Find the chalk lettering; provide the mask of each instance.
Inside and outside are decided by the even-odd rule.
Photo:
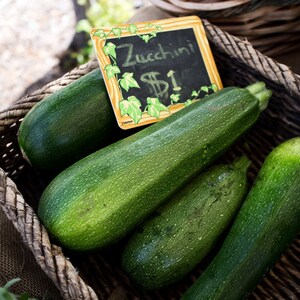
[[[157,51],[148,53],[146,56],[142,54],[134,54],[134,45],[129,43],[125,43],[117,46],[117,49],[125,49],[126,53],[125,60],[122,64],[123,67],[131,67],[136,65],[137,64],[144,64],[155,61],[156,60],[162,60],[173,59],[181,55],[188,55],[188,56],[195,52],[192,44],[188,43],[189,48],[185,47],[180,47],[171,51],[169,51],[165,50],[161,43],[158,43],[157,48],[158,46]]]
[[[124,67],[128,67],[136,65],[136,61],[131,61],[133,52],[133,45],[128,43],[129,44],[124,44],[118,45],[117,49],[128,48],[128,52],[126,57],[125,62],[123,62],[122,66]]]
[[[188,55],[190,55],[190,51],[186,48],[185,47],[181,47],[177,49],[179,50],[178,51],[179,55],[178,56],[181,54],[184,54],[184,52]]]
[[[166,58],[173,59],[174,57],[174,56],[171,51],[166,51],[164,50],[162,45],[159,43],[158,45],[159,49],[159,53],[160,51],[162,55],[162,59],[168,59]]]
[[[155,61],[154,56],[153,58],[154,54],[150,52],[147,56],[147,60],[151,62]]]
[[[195,53],[194,45],[188,40],[188,45],[192,53]]]
[[[159,98],[163,97],[167,92],[169,88],[169,83],[163,80],[159,80],[157,77],[161,74],[158,72],[146,72],[148,73],[144,73],[140,78],[141,81],[148,84],[149,86],[150,94],[152,94]]]
[[[170,70],[167,75],[167,76],[171,78],[172,86],[173,84],[173,89],[179,88],[178,87],[175,76],[174,73],[175,75],[175,71],[171,70]]]
[[[136,63],[141,63],[142,64],[147,63],[147,61],[143,55],[136,55]]]

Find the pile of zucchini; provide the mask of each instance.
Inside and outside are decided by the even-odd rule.
[[[136,284],[148,289],[160,288],[180,279],[197,265],[211,249],[228,226],[233,223],[221,249],[204,273],[182,298],[187,299],[240,299],[250,291],[266,271],[278,258],[300,229],[298,197],[300,190],[300,138],[294,138],[275,148],[265,161],[254,185],[248,194],[246,172],[251,162],[245,157],[239,158],[230,165],[211,165],[253,125],[267,106],[271,93],[261,81],[245,88],[229,87],[210,95],[163,120],[123,139],[109,145],[112,135],[118,136],[114,117],[98,70],[87,75],[41,102],[28,113],[21,124],[18,137],[20,147],[25,158],[35,167],[42,170],[54,171],[68,165],[47,187],[39,202],[38,215],[53,238],[66,248],[77,251],[101,249],[115,243],[135,230],[123,252],[122,265],[127,274]]]

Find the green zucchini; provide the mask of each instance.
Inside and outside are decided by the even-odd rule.
[[[239,208],[247,191],[247,179],[246,172],[250,162],[246,157],[242,157],[232,165],[219,165],[212,167],[192,180],[163,206],[158,209],[153,218],[141,225],[130,239],[124,250],[122,257],[122,266],[132,280],[137,284],[147,289],[155,289],[163,287],[180,279],[197,265],[211,249],[220,235],[225,229]]]
[[[133,135],[117,142],[86,157],[65,170],[54,179],[44,192],[39,203],[38,214],[49,232],[64,246],[76,250],[87,250],[104,247],[120,239],[141,222],[169,197],[205,167],[210,164],[228,148],[246,131],[252,126],[259,117],[261,108],[266,104],[270,96],[270,91],[266,89],[263,83],[256,83],[251,90],[233,87],[224,89],[209,96],[204,99],[185,108],[158,123],[148,127]],[[260,91],[254,93],[258,85]]]
[[[254,185],[241,208],[226,239],[219,252],[208,267],[196,282],[181,299],[194,300],[243,299],[256,285],[265,272],[273,265],[300,230],[300,207],[299,203],[300,187],[300,138],[294,138],[283,143],[274,149],[268,156],[261,169]]]
[[[49,171],[55,171],[63,169],[81,158],[109,144],[112,140],[119,130],[114,115],[105,87],[100,70],[98,69],[84,76],[57,92],[51,95],[33,107],[21,123],[18,135],[18,139],[19,145],[25,159],[29,161],[33,166],[39,169]]]

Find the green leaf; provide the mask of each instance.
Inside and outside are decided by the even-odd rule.
[[[157,24],[156,28],[159,32],[160,31],[162,30],[162,26],[158,25]]]
[[[210,89],[211,89],[215,92],[219,91],[218,90],[218,89],[217,85],[213,83],[210,87]]]
[[[195,90],[193,90],[191,96],[193,97],[197,97],[198,96],[198,92]]]
[[[0,299],[7,300],[18,300],[17,296],[11,293],[7,290],[4,288],[0,288]]]
[[[153,31],[149,34],[153,37],[156,37],[157,35],[156,31]]]
[[[135,34],[138,30],[137,26],[134,24],[130,24],[127,29],[131,34]]]
[[[133,77],[133,73],[130,73],[126,72],[122,75],[122,79],[120,80],[120,84],[122,88],[128,92],[129,88],[140,88],[139,84],[138,83]]]
[[[200,90],[205,92],[208,93],[209,89],[207,86],[202,86],[200,89]]]
[[[108,42],[103,48],[103,50],[105,54],[110,56],[116,59],[116,50],[115,52],[116,45],[111,42]]]
[[[106,65],[104,69],[106,72],[106,74],[108,78],[109,79],[113,78],[115,75],[116,74],[117,74],[121,72],[119,68],[117,67],[119,66],[108,64],[110,65]]]
[[[160,111],[168,111],[168,109],[165,105],[160,102],[158,98],[154,98],[148,97],[147,99],[148,109],[148,113],[149,115],[154,117],[159,118],[160,114]]]
[[[190,99],[187,99],[185,103],[183,104],[186,106],[188,106],[194,102]]]
[[[141,36],[142,40],[144,40],[147,44],[150,39],[150,35],[146,34]]]
[[[84,32],[89,33],[92,28],[92,27],[90,23],[87,19],[83,19],[79,21],[76,26],[76,32]]]
[[[137,124],[140,120],[142,116],[142,112],[140,108],[141,106],[141,104],[139,100],[134,96],[130,96],[127,100],[122,100],[119,104],[120,111],[122,116],[126,115],[126,114],[133,119],[134,123]]]
[[[38,300],[35,298],[30,298],[28,293],[24,293],[21,295],[16,295],[8,290],[12,285],[20,281],[20,278],[16,278],[7,282],[4,286],[5,287],[0,287],[0,299],[11,300]]]
[[[15,279],[12,279],[5,284],[4,289],[8,289],[9,288],[14,284],[20,281],[22,279],[18,278],[13,278]]]
[[[171,101],[174,102],[178,102],[180,98],[180,94],[171,94],[170,97]]]
[[[78,5],[83,6],[86,4],[87,0],[77,0]]]
[[[24,294],[20,295],[19,300],[29,300],[30,298],[29,299],[29,294],[27,293],[22,293]]]
[[[96,36],[98,36],[100,38],[107,38],[107,36],[103,30],[104,29],[100,29],[96,31],[96,33],[95,31],[93,35]]]
[[[117,37],[120,37],[122,32],[122,29],[118,27],[116,27],[112,29],[113,34]]]

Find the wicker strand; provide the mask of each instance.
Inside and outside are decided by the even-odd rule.
[[[207,18],[226,17],[230,17],[238,15],[242,13],[249,12],[261,7],[269,5],[280,6],[287,6],[297,4],[300,2],[296,0],[277,1],[275,0],[252,0],[254,1],[242,0],[215,1],[195,0],[150,0],[153,4],[160,8],[169,12],[176,15],[188,15],[192,13],[198,14],[202,17]]]
[[[178,7],[186,9],[197,10],[210,11],[227,9],[235,7],[246,4],[250,2],[250,0],[240,0],[224,1],[206,2],[195,2],[189,1],[173,0],[169,0],[169,2]]]
[[[287,89],[291,95],[299,95],[300,91],[300,77],[293,73],[290,68],[283,64],[281,64],[255,50],[249,42],[240,40],[240,39],[225,32],[205,20],[203,20],[208,38],[210,43],[214,45],[230,56],[234,57],[245,64],[250,66],[251,68],[259,73],[264,74],[267,79],[271,80]]]
[[[15,227],[21,235],[25,243],[33,253],[37,262],[55,284],[61,292],[64,299],[68,299],[77,300],[81,299],[88,300],[96,300],[98,298],[92,288],[86,285],[70,262],[63,254],[60,248],[50,243],[49,237],[46,230],[41,224],[33,210],[24,200],[13,181],[8,177],[2,169],[0,169],[0,204],[7,217],[11,220]]]

